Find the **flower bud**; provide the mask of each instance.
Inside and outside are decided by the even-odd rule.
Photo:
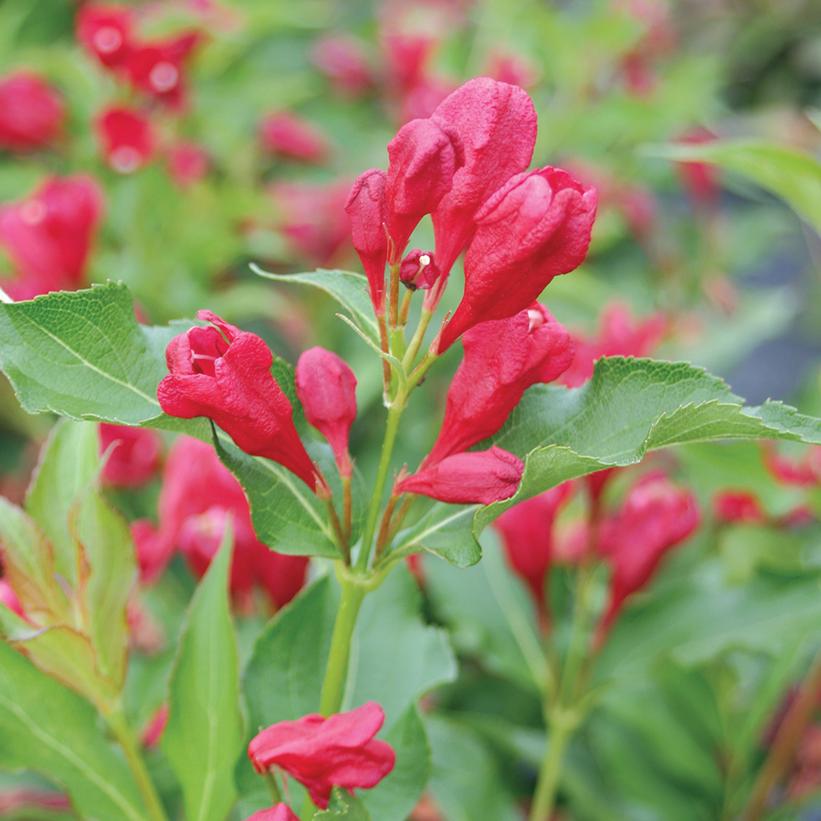
[[[757,497],[752,492],[726,490],[716,494],[713,499],[714,514],[717,520],[724,523],[762,523],[766,521],[766,516]]]
[[[464,453],[457,453],[431,465],[399,481],[395,488],[395,493],[413,493],[430,497],[444,502],[458,504],[488,504],[508,498],[516,492],[524,470],[524,463],[513,454],[493,446],[490,450]]]
[[[0,79],[0,149],[16,152],[33,150],[49,145],[60,133],[65,117],[65,111],[61,96],[37,75],[29,72],[16,72]]]
[[[351,368],[336,354],[320,347],[315,347],[304,352],[298,360],[295,375],[296,392],[309,423],[322,433],[332,447],[337,465],[342,476],[350,476],[352,470],[348,447],[350,429],[356,417],[357,409],[355,392],[357,381]]]
[[[163,410],[170,415],[182,418],[208,417],[228,433],[237,445],[247,453],[271,459],[281,464],[300,478],[313,490],[316,486],[316,471],[294,427],[290,402],[271,374],[272,354],[265,342],[254,334],[242,331],[209,311],[199,311],[197,317],[212,323],[207,327],[197,326],[171,340],[165,353],[170,374],[162,380],[158,388],[158,399]]]
[[[386,234],[386,224],[387,214],[385,193],[386,175],[384,171],[377,169],[370,169],[359,176],[350,193],[345,209],[350,218],[352,242],[362,262],[369,285],[372,303],[377,314],[384,313],[385,269],[388,252],[388,242]]]
[[[308,163],[320,163],[326,159],[330,150],[329,142],[320,131],[302,118],[287,112],[269,114],[261,123],[259,136],[262,147],[267,151],[278,156]]]
[[[105,110],[97,119],[95,125],[98,137],[108,164],[116,171],[123,174],[131,173],[139,169],[149,161],[154,152],[155,144],[153,132],[150,121],[140,112],[132,109],[113,107]]]
[[[115,69],[122,67],[130,54],[132,43],[133,16],[130,9],[121,5],[109,6],[86,3],[81,6],[78,12],[76,30],[77,38],[86,51],[93,56],[106,68]]]
[[[514,176],[487,200],[475,216],[476,230],[465,258],[465,291],[461,302],[442,332],[438,350],[446,351],[461,334],[480,322],[512,316],[533,302],[555,276],[571,271],[582,262],[587,253],[596,207],[596,191],[586,188],[561,169],[546,167]]]
[[[100,452],[108,457],[101,474],[104,485],[115,487],[138,487],[149,481],[154,475],[159,467],[162,439],[156,431],[143,428],[104,423],[99,425]]]
[[[419,249],[413,249],[405,256],[400,265],[399,274],[401,282],[410,290],[414,291],[418,289],[430,290],[440,277],[440,271],[434,260],[432,252]]]
[[[25,614],[21,604],[14,590],[8,582],[4,579],[0,577],[0,606],[4,606],[21,618],[25,618]]]

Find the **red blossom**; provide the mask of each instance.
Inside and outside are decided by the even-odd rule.
[[[697,502],[693,494],[672,484],[663,474],[653,473],[645,476],[632,487],[618,512],[602,522],[598,532],[597,547],[612,569],[609,603],[598,628],[598,641],[602,640],[621,611],[626,599],[644,587],[652,577],[667,552],[683,542],[698,528],[700,517]]]
[[[431,116],[432,121],[461,145],[463,163],[454,176],[451,190],[443,197],[433,215],[437,258],[444,275],[448,275],[455,260],[471,239],[475,229],[474,216],[484,201],[511,177],[525,169],[531,161],[536,138],[537,118],[532,102],[527,94],[520,88],[486,78],[476,78],[464,84],[442,101]],[[534,294],[524,302],[530,303],[539,294]]]
[[[463,338],[464,357],[452,380],[447,396],[445,416],[438,438],[424,464],[434,463],[452,454],[463,451],[497,432],[530,386],[554,380],[568,367],[573,358],[574,348],[570,334],[537,302],[529,308],[521,311],[511,318],[482,323],[471,329]]]
[[[399,481],[395,487],[395,493],[412,493],[427,496],[444,502],[458,504],[488,504],[508,498],[516,492],[524,470],[524,463],[515,455],[497,447],[493,447],[488,450],[454,454],[434,463]]]
[[[209,169],[209,157],[207,151],[197,143],[189,141],[180,141],[169,147],[166,152],[166,158],[170,175],[176,184],[182,188],[186,188],[204,178]]]
[[[0,606],[4,606],[21,618],[26,618],[21,604],[15,592],[6,579],[0,578]]]
[[[398,95],[405,95],[424,81],[426,67],[433,52],[437,45],[437,39],[426,33],[412,33],[393,30],[382,32],[380,38],[390,85]]]
[[[104,110],[98,117],[95,126],[102,149],[108,163],[115,171],[125,174],[134,172],[146,164],[151,158],[155,149],[155,141],[152,127],[148,118],[138,110],[121,107],[114,107]]]
[[[63,178],[49,177],[28,199],[0,207],[0,245],[10,257],[18,277],[3,286],[14,299],[25,299],[54,290],[70,290],[81,286],[84,282],[87,261],[102,212],[102,194],[96,182],[89,177],[75,176]]]
[[[308,422],[322,433],[332,447],[337,465],[342,476],[350,476],[352,468],[348,449],[349,433],[357,412],[355,388],[357,384],[356,378],[350,367],[336,354],[320,347],[314,347],[304,352],[298,360],[295,373],[296,391]]]
[[[105,67],[111,69],[121,68],[129,57],[133,44],[133,19],[131,10],[123,5],[111,6],[88,3],[81,6],[76,19],[76,32],[77,38],[87,52],[93,56]]]
[[[440,280],[441,274],[432,252],[418,249],[413,249],[402,259],[399,270],[400,281],[409,289],[414,291],[418,289],[429,290]]]
[[[131,84],[134,88],[167,105],[174,109],[181,109],[185,103],[185,64],[193,51],[201,41],[201,35],[193,30],[168,39],[141,43],[132,47],[129,52],[124,68]]]
[[[812,446],[801,459],[794,459],[780,454],[773,443],[765,443],[763,447],[764,461],[765,466],[771,475],[779,482],[788,485],[803,487],[810,487],[821,485],[821,446]]]
[[[316,127],[297,115],[287,112],[280,112],[267,115],[260,125],[259,137],[262,147],[267,151],[278,156],[308,163],[322,163],[330,154],[330,146],[327,139]]]
[[[145,586],[150,586],[161,576],[173,555],[175,546],[172,540],[163,532],[157,529],[152,522],[146,519],[139,519],[131,523],[131,534],[135,548],[141,584]]]
[[[182,418],[208,417],[228,433],[240,449],[252,455],[265,457],[281,464],[300,478],[313,490],[316,486],[316,471],[294,427],[291,403],[271,374],[273,355],[264,340],[225,322],[210,311],[199,311],[197,317],[212,324],[206,327],[196,326],[173,339],[167,347],[166,356],[169,373],[158,385],[158,399],[163,410],[170,415]]]
[[[40,77],[33,73],[22,71],[7,75],[0,80],[0,149],[15,152],[29,151],[47,146],[59,136],[65,119],[65,110],[61,96]]]
[[[763,523],[767,517],[757,497],[752,492],[727,490],[716,494],[713,498],[713,503],[716,519],[722,522],[731,523]]]
[[[534,85],[538,77],[535,67],[519,55],[495,52],[491,57],[487,71],[488,75],[498,81],[525,88]]]
[[[560,510],[570,499],[574,490],[573,483],[568,482],[511,507],[496,520],[495,526],[501,534],[508,561],[513,570],[528,586],[539,609],[543,608],[545,601],[545,582],[554,557],[554,522]]]
[[[279,803],[272,807],[261,810],[254,813],[245,820],[247,821],[299,821],[298,815],[297,817],[285,803]]]
[[[359,96],[369,90],[375,83],[374,75],[361,42],[349,37],[333,35],[316,40],[311,50],[311,56],[314,63],[336,88],[346,94],[353,96]]]
[[[102,478],[106,485],[118,487],[136,487],[144,484],[151,479],[159,467],[162,439],[156,431],[135,427],[104,423],[99,425],[100,449],[102,454],[107,454],[107,460],[103,469]]]
[[[465,257],[465,290],[462,300],[453,316],[443,329],[439,344],[439,351],[447,350],[460,335],[480,322],[512,316],[534,301],[555,276],[570,272],[581,264],[588,250],[597,201],[595,189],[585,187],[561,169],[547,167],[514,176],[490,197],[475,215],[476,231]],[[441,253],[437,242],[437,260]]]
[[[394,751],[388,744],[374,738],[384,722],[384,712],[376,702],[368,702],[354,710],[325,717],[318,714],[310,714],[294,721],[282,721],[260,732],[249,744],[248,755],[257,771],[263,773],[274,767],[279,767],[306,787],[316,805],[323,809],[327,807],[331,791],[335,787],[351,790],[358,788],[372,788],[393,770],[395,759]]]

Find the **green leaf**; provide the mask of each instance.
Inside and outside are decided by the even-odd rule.
[[[736,140],[721,140],[700,144],[679,144],[647,147],[644,153],[679,161],[695,161],[715,164],[727,170],[741,174],[785,201],[804,219],[821,233],[821,163],[810,154],[793,148],[756,140],[740,139]]]
[[[135,319],[131,296],[123,284],[111,283],[73,292],[56,292],[28,301],[10,304],[0,303],[0,367],[8,376],[24,409],[31,413],[52,412],[77,419],[91,419],[135,425],[157,419],[162,413],[156,398],[156,387],[166,371],[163,358],[158,356],[156,340]]]
[[[371,816],[359,798],[341,789],[335,789],[332,793],[327,810],[315,813],[313,817],[314,821],[334,821],[334,819],[347,819],[347,821],[370,821]]]
[[[393,561],[423,550],[439,557],[458,567],[468,567],[477,563],[481,557],[481,550],[472,529],[472,519],[476,510],[476,506],[457,506],[438,503],[432,506],[415,524],[398,534],[396,547],[392,548],[390,554]]]
[[[242,749],[244,737],[242,719],[239,708],[239,672],[237,646],[231,615],[228,590],[231,561],[231,534],[227,531],[220,549],[193,597],[182,635],[177,659],[170,683],[168,724],[163,735],[162,748],[182,785],[187,821],[223,821],[232,807],[236,794],[233,778],[234,766]]]
[[[821,444],[821,420],[798,413],[794,408],[772,401],[757,407],[745,407],[722,380],[686,363],[672,363],[643,359],[612,357],[598,360],[592,380],[576,389],[542,385],[529,389],[493,443],[526,458],[526,468],[520,488],[512,498],[480,509],[475,518],[476,533],[512,505],[570,479],[610,466],[625,466],[639,462],[647,451],[680,443],[717,440],[784,439]]]
[[[117,818],[126,821],[146,821],[136,786],[122,758],[109,744],[99,728],[94,710],[87,702],[38,670],[27,660],[0,641],[0,767],[7,769],[29,769],[38,771],[67,790],[79,815],[93,821],[110,821]]]
[[[321,269],[311,272],[282,275],[267,272],[255,265],[251,265],[252,270],[259,275],[274,281],[292,284],[306,285],[323,291],[335,299],[352,317],[359,328],[375,341],[378,341],[378,331],[369,294],[367,279],[361,274],[339,270],[331,270]]]

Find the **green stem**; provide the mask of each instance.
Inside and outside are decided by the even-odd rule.
[[[115,738],[123,750],[128,765],[131,770],[144,801],[146,810],[151,821],[167,821],[167,815],[157,793],[142,756],[138,743],[121,710],[117,709],[106,716],[108,724]]]
[[[403,365],[408,372],[412,366],[423,341],[428,327],[430,323],[433,313],[423,307],[421,314],[419,323],[403,359]]]
[[[548,720],[550,730],[549,745],[540,768],[537,786],[529,816],[529,821],[549,821],[552,813],[565,751],[574,729],[574,723],[563,718],[555,718]]]
[[[341,597],[333,630],[327,665],[320,698],[320,712],[326,716],[338,712],[342,704],[347,676],[350,645],[358,614],[366,592],[365,587],[344,577],[340,579],[341,589]]]

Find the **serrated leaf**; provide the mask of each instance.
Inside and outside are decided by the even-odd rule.
[[[646,147],[645,153],[680,161],[693,161],[710,163],[743,175],[765,189],[783,199],[817,231],[821,232],[821,163],[810,154],[793,148],[757,140],[740,139],[736,140],[720,140],[699,144],[680,144]]]
[[[79,815],[91,821],[110,821],[117,818],[126,821],[146,821],[137,788],[122,758],[109,744],[99,728],[94,710],[87,702],[38,670],[29,661],[0,641],[0,769],[30,769],[41,773],[67,790]]]
[[[231,616],[228,590],[231,561],[231,534],[228,530],[219,551],[193,597],[182,635],[177,659],[169,686],[169,716],[161,746],[182,785],[187,821],[223,821],[233,805],[236,793],[233,777],[234,766],[242,748],[244,738],[242,718],[239,707],[239,666],[235,632]]]
[[[649,450],[682,443],[717,440],[782,439],[821,444],[821,420],[798,413],[794,408],[772,401],[757,407],[746,407],[722,380],[686,363],[673,363],[642,359],[611,357],[598,360],[591,381],[576,389],[542,385],[529,389],[493,443],[527,459],[521,487],[511,499],[479,509],[474,524],[477,533],[510,506],[565,481],[609,466],[623,466],[638,463]]]
[[[311,272],[282,275],[267,272],[252,264],[252,270],[258,275],[274,281],[290,284],[304,285],[318,289],[333,297],[353,318],[360,330],[364,331],[372,340],[378,341],[378,329],[375,321],[366,278],[361,274],[339,270],[331,270],[321,269]]]

